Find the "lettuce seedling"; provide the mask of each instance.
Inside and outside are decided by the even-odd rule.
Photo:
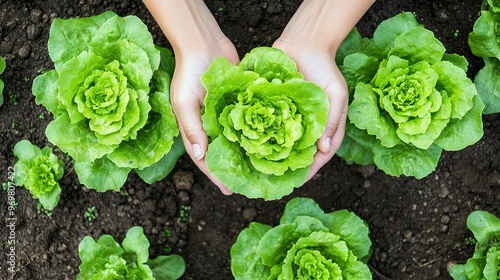
[[[345,136],[338,155],[347,161],[359,164],[374,164],[386,173],[394,176],[407,175],[421,179],[434,171],[443,150],[452,151],[460,150],[475,143],[483,136],[482,119],[483,104],[472,81],[465,75],[468,63],[463,56],[445,53],[445,47],[432,33],[417,22],[413,14],[408,12],[399,14],[381,23],[377,28],[372,39],[363,38],[355,28],[341,45],[336,61],[345,78],[349,88],[350,102]]]
[[[143,227],[135,226],[128,230],[126,236],[121,245],[115,241],[111,235],[101,235],[96,242],[91,236],[85,236],[80,243],[78,249],[80,259],[83,263],[79,266],[80,272],[77,276],[77,280],[107,280],[134,279],[149,280],[153,279],[170,280],[178,279],[185,273],[185,264],[184,260],[181,256],[174,254],[166,256],[160,256],[154,259],[149,259],[149,248],[150,244],[143,232]]]
[[[62,177],[64,173],[64,162],[59,159],[52,151],[51,147],[45,147],[41,149],[37,146],[33,144],[28,140],[20,140],[14,147],[14,154],[18,159],[14,166],[15,174],[14,183],[19,186],[24,186],[31,194],[33,198],[38,199],[43,208],[47,210],[53,210],[58,203],[61,193],[61,189],[58,182]]]
[[[451,267],[450,274],[455,280],[495,280],[500,279],[500,219],[494,215],[486,211],[474,211],[467,217],[467,226],[473,234],[475,239],[477,240],[473,256],[467,260],[466,264],[455,264]]]
[[[206,155],[206,164],[211,173],[232,191],[239,193],[251,198],[278,199],[292,192],[294,188],[302,185],[305,181],[317,150],[316,141],[324,132],[329,105],[327,97],[321,88],[314,83],[304,80],[295,63],[281,50],[268,47],[260,47],[254,49],[244,57],[238,65],[233,65],[224,57],[216,58],[201,78],[203,84],[207,91],[202,114],[203,127],[206,131],[210,141]]]
[[[231,261],[231,271],[236,280],[273,279],[365,279],[373,279],[370,270],[366,263],[371,256],[371,244],[368,227],[364,221],[353,213],[346,210],[341,210],[325,213],[316,202],[309,198],[294,198],[287,203],[279,225],[274,227],[256,222],[250,223],[249,227],[240,232],[230,251]]]
[[[170,172],[179,156],[184,153],[182,141],[175,139],[179,134],[169,99],[169,88],[174,65],[174,59],[170,50],[155,45],[146,25],[136,16],[121,17],[110,11],[87,18],[55,19],[50,29],[48,45],[49,54],[56,68],[36,78],[33,84],[33,93],[36,97],[36,102],[43,105],[54,115],[54,119],[47,127],[45,132],[49,141],[71,156],[74,160],[75,171],[81,183],[98,191],[119,190],[131,170],[136,170],[140,177],[149,183],[163,178]]]
[[[469,34],[468,41],[471,50],[474,55],[483,58],[485,65],[477,74],[474,80],[479,95],[485,105],[484,114],[496,113],[500,112],[500,81],[500,5],[498,1],[489,0],[481,12],[481,14],[474,24],[473,31]]]
[[[0,108],[3,105],[4,101],[3,88],[4,90],[4,83],[0,78]],[[3,57],[0,56],[0,74],[2,74],[6,67],[6,63]]]

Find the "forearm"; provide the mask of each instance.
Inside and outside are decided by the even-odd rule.
[[[375,1],[376,0],[304,0],[286,27],[279,39],[285,43],[297,42],[301,42],[326,48],[333,56],[339,46],[348,34]]]
[[[142,0],[167,38],[177,56],[181,56],[185,52],[191,51],[211,45],[215,44],[220,40],[226,38],[221,30],[212,14],[202,0]]]

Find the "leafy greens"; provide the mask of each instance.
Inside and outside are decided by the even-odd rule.
[[[78,249],[80,258],[82,262],[79,268],[80,272],[77,276],[77,280],[114,280],[127,279],[150,280],[154,279],[169,280],[179,279],[184,274],[185,268],[185,264],[184,260],[181,256],[177,255],[160,256],[154,259],[149,259],[149,248],[150,244],[141,227],[136,226],[129,229],[121,245],[117,243],[111,235],[101,235],[96,242],[91,236],[85,236],[80,243]]]
[[[494,215],[486,211],[474,211],[467,217],[467,226],[471,231],[477,241],[476,243],[474,252],[472,257],[467,260],[466,264],[455,264],[451,267],[450,274],[455,280],[496,280],[500,278],[500,219]]]
[[[55,19],[51,27],[48,46],[50,56],[56,68],[36,78],[33,84],[33,93],[36,97],[37,104],[42,104],[54,115],[54,119],[46,129],[46,138],[74,159],[75,170],[81,183],[98,191],[117,190],[123,185],[130,171],[134,169],[145,182],[151,183],[166,176],[173,167],[178,157],[184,153],[182,141],[174,140],[179,134],[169,99],[170,78],[173,72],[174,62],[171,51],[155,45],[146,25],[136,16],[121,17],[109,11],[98,15],[85,18]]]
[[[418,23],[412,13],[401,13],[382,22],[377,28],[372,39],[363,38],[355,28],[342,44],[336,57],[336,61],[348,84],[350,99],[346,135],[337,154],[347,161],[359,164],[374,164],[386,173],[395,176],[405,175],[422,178],[434,171],[443,150],[452,151],[460,150],[477,142],[483,136],[482,119],[483,104],[472,81],[465,75],[468,63],[463,56],[445,53],[445,48],[433,33]]]
[[[484,59],[485,65],[477,74],[474,80],[479,95],[485,105],[484,114],[500,113],[500,6],[498,1],[489,0],[481,12],[480,16],[476,21],[474,25],[473,30],[469,35],[468,42],[473,54]]]
[[[43,208],[47,210],[53,210],[57,205],[59,201],[61,193],[61,188],[58,182],[62,177],[64,173],[64,162],[59,159],[52,151],[51,147],[45,147],[41,149],[37,146],[33,144],[28,140],[20,140],[14,147],[14,154],[18,159],[14,166],[15,174],[14,183],[19,186],[23,186],[29,191],[33,198],[38,199]]]
[[[341,210],[325,213],[316,202],[309,198],[294,198],[287,203],[279,225],[274,227],[256,222],[250,223],[249,227],[241,231],[230,251],[231,259],[231,270],[236,280],[275,279],[337,279],[362,280],[372,279],[371,272],[366,264],[371,256],[371,243],[368,226],[361,218],[346,210]]]
[[[320,87],[311,82],[305,81],[297,69],[295,62],[279,49],[267,47],[259,47],[254,49],[244,57],[238,65],[233,65],[224,57],[216,58],[201,78],[203,84],[207,91],[202,114],[203,125],[210,140],[206,157],[206,164],[211,173],[231,190],[251,198],[278,199],[292,192],[294,188],[302,185],[305,181],[317,150],[316,141],[322,134],[325,127],[329,104],[326,95]]]

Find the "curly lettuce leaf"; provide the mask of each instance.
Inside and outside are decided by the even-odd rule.
[[[491,114],[500,112],[500,60],[493,58],[484,58],[485,65],[477,74],[474,79],[474,83],[476,86],[479,95],[481,99],[485,106],[483,113],[486,114]]]

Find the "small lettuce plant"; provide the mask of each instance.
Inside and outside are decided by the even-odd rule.
[[[368,227],[364,221],[353,213],[346,210],[341,210],[325,213],[316,202],[309,198],[294,198],[287,203],[279,225],[275,227],[253,221],[249,226],[240,233],[230,251],[231,261],[231,271],[236,280],[275,279],[335,279],[362,280],[373,279],[367,263],[371,255],[371,244]]]
[[[45,132],[49,141],[74,158],[74,168],[81,183],[98,191],[119,190],[127,178],[128,173],[133,170],[149,184],[163,178],[170,172],[179,156],[184,153],[183,146],[169,100],[169,90],[174,61],[171,51],[155,45],[146,25],[136,16],[121,17],[110,11],[102,14],[85,18],[55,19],[51,25],[48,43],[49,54],[56,68],[36,78],[33,84],[33,93],[36,97],[36,102],[46,107],[53,114],[54,119],[47,127]]]
[[[244,57],[238,65],[233,65],[224,57],[216,58],[201,78],[203,84],[207,91],[202,114],[203,127],[206,131],[210,141],[206,155],[206,164],[211,173],[231,190],[251,198],[278,199],[290,193],[305,182],[317,150],[316,141],[322,134],[325,128],[329,102],[326,95],[320,87],[313,83],[304,80],[302,74],[298,72],[296,64],[281,50],[269,47],[259,47],[254,49]]]
[[[185,273],[185,263],[183,258],[179,255],[174,254],[166,256],[160,256],[154,259],[149,259],[149,248],[150,244],[141,227],[136,226],[129,229],[121,245],[115,241],[111,235],[102,235],[96,241],[90,236],[85,236],[80,243],[78,249],[80,259],[82,263],[79,267],[80,271],[76,279],[81,280],[123,280],[127,279],[148,280],[158,279],[159,280],[171,280],[178,279]]]
[[[485,105],[484,114],[490,114],[500,112],[500,79],[500,4],[498,1],[488,0],[483,7],[480,16],[476,21],[474,25],[473,30],[469,35],[468,42],[471,50],[474,55],[483,58],[485,65],[477,74],[474,79],[475,84],[479,95]]]
[[[387,174],[395,176],[403,175],[423,178],[435,170],[442,151],[457,151],[475,143],[483,136],[482,113],[484,106],[473,83],[466,75],[468,63],[464,57],[456,54],[447,54],[444,46],[432,33],[417,22],[413,14],[405,12],[386,20],[377,27],[372,39],[363,38],[355,28],[342,44],[336,58],[337,63],[345,78],[349,88],[350,100],[346,135],[337,154],[348,162],[367,165],[374,164]]]
[[[3,88],[4,90],[4,83],[0,78],[0,108],[3,105],[4,101]],[[6,63],[3,57],[0,56],[0,74],[2,74],[6,67]]]
[[[64,173],[64,162],[59,159],[52,151],[51,147],[45,147],[42,149],[32,143],[28,140],[20,140],[14,147],[14,154],[18,159],[14,166],[15,174],[14,183],[19,186],[23,186],[29,191],[33,198],[38,199],[43,208],[50,211],[55,208],[59,201],[61,193],[61,188],[58,182],[62,177]]]
[[[500,219],[494,215],[486,211],[474,211],[467,217],[467,226],[473,234],[476,241],[475,249],[472,257],[468,259],[465,264],[455,264],[451,267],[450,274],[455,280],[496,280],[500,279]]]

